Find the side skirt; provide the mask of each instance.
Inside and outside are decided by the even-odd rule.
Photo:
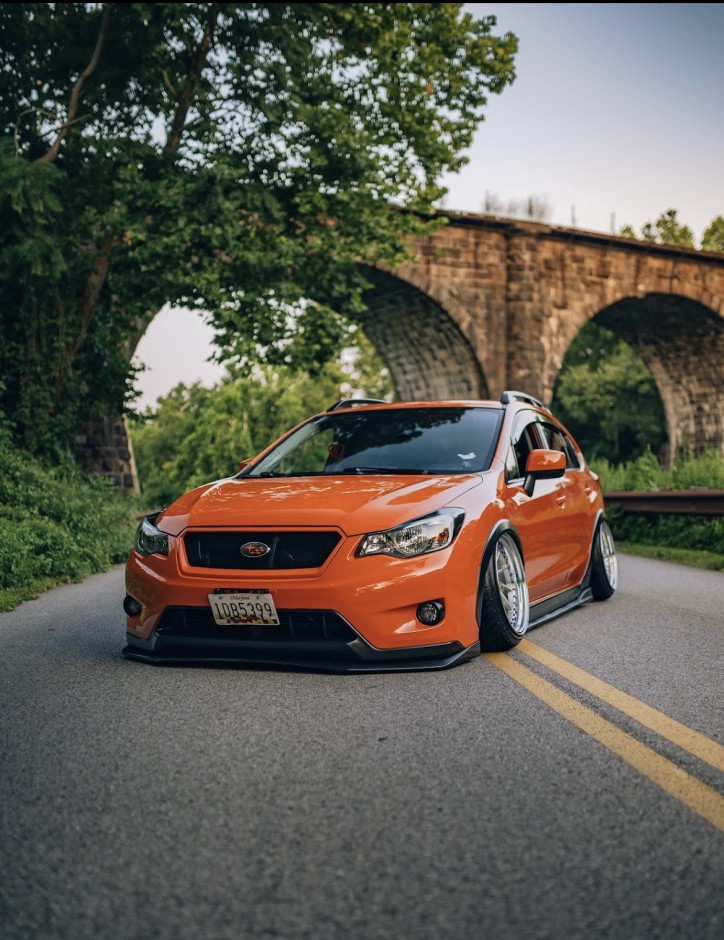
[[[587,585],[588,578],[585,578],[583,584],[541,601],[531,606],[530,615],[529,630],[537,627],[552,619],[568,612],[580,606],[593,600],[592,592]]]

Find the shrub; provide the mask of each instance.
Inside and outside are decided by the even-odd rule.
[[[13,446],[6,431],[0,428],[0,588],[24,587],[49,578],[56,583],[77,580],[124,560],[132,544],[137,500],[119,493],[104,479],[83,474],[73,464],[50,466]]]
[[[659,490],[693,489],[697,488],[724,489],[724,456],[716,451],[710,451],[698,456],[681,456],[670,471],[663,470],[652,453],[648,451],[634,461],[614,466],[605,461],[592,462],[592,467],[600,476],[604,491]],[[701,550],[724,554],[724,519],[716,517],[705,517],[682,515],[654,515],[630,512],[616,506],[609,506],[607,512],[616,540],[642,544]]]

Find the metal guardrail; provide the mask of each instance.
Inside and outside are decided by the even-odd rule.
[[[694,489],[693,490],[665,491],[620,491],[604,492],[604,499],[607,506],[617,505],[627,511],[649,514],[681,514],[705,516],[724,516],[724,489]]]

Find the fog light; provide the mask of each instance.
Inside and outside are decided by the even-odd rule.
[[[439,601],[430,601],[419,605],[417,609],[417,617],[420,622],[426,625],[434,625],[440,622],[444,618],[445,612],[444,605]]]
[[[130,595],[126,595],[123,602],[123,608],[126,614],[131,617],[137,616],[142,611],[142,604]]]

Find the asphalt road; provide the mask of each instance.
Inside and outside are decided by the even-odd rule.
[[[724,937],[724,673],[724,574],[623,556],[619,591],[609,602],[589,605],[534,631],[516,652],[476,660],[444,672],[345,676],[271,669],[159,668],[123,660],[122,569],[52,591],[0,618],[0,936],[5,940],[316,938],[410,938],[704,940]]]

